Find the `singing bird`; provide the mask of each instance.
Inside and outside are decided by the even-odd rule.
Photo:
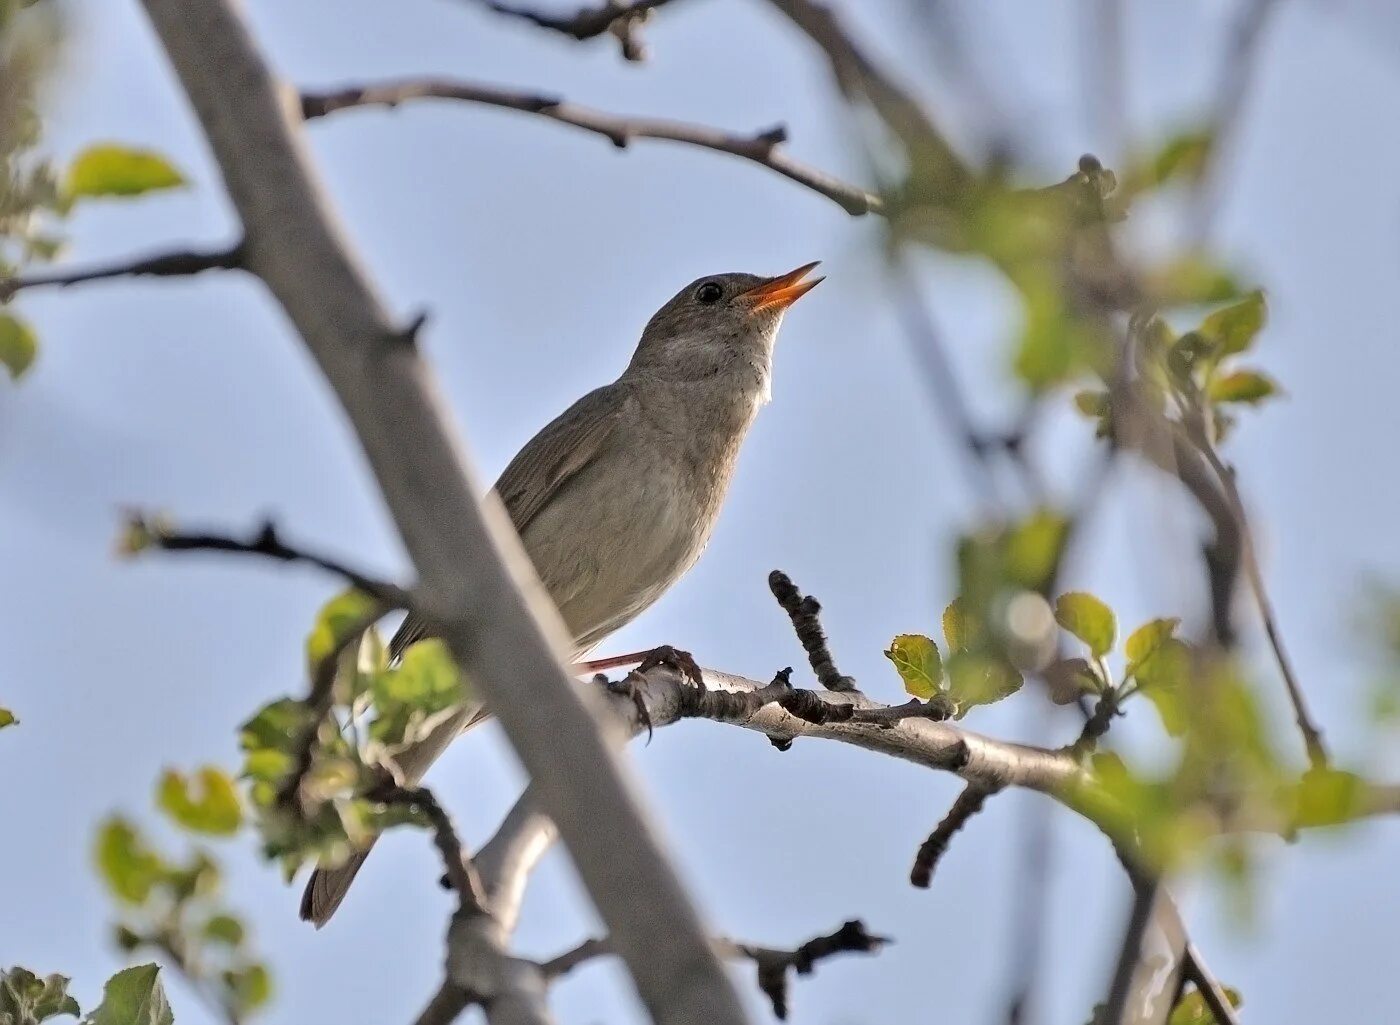
[[[701,278],[684,287],[649,320],[629,365],[616,381],[588,393],[533,437],[507,467],[495,488],[574,643],[573,660],[578,660],[652,604],[696,562],[711,536],[730,482],[739,448],[760,407],[769,400],[773,348],[784,311],[823,279],[807,279],[816,262],[772,278],[734,272]],[[317,869],[307,884],[300,916],[320,927],[332,917],[369,852],[365,849],[339,867]],[[400,756],[399,767],[410,784],[418,781],[458,734],[485,717],[482,707],[467,705]],[[410,613],[390,643],[392,659],[427,635],[425,623]]]

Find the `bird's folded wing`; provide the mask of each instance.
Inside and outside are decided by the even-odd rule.
[[[628,390],[620,382],[590,391],[532,438],[508,465],[495,488],[517,532],[523,536],[533,520],[573,478],[597,457],[617,427],[628,398]],[[428,627],[420,615],[409,613],[388,645],[390,658],[395,661],[411,645],[427,635]]]

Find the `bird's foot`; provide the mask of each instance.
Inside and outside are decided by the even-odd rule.
[[[615,682],[600,672],[594,679],[610,693],[619,695],[631,699],[634,709],[636,720],[639,726],[644,726],[647,733],[647,744],[651,741],[654,731],[652,719],[641,691],[637,684],[639,673],[635,670]]]
[[[671,668],[701,691],[707,690],[699,665],[690,653],[666,644],[646,652],[635,672],[644,674],[651,669],[663,666]]]

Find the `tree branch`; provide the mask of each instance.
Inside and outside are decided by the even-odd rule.
[[[66,270],[53,270],[10,279],[0,279],[0,302],[7,302],[21,290],[50,286],[65,287],[81,283],[114,278],[147,276],[162,277],[193,276],[209,270],[243,269],[243,245],[239,244],[213,251],[179,250],[89,267]]]
[[[171,552],[204,551],[256,556],[284,563],[301,563],[317,567],[342,578],[353,587],[379,602],[384,607],[380,614],[411,607],[411,595],[400,586],[370,577],[336,559],[287,545],[279,536],[273,523],[265,522],[257,532],[242,540],[224,534],[179,532],[159,518],[133,511],[128,514],[120,546],[123,554],[134,555],[148,548]]]
[[[986,801],[995,791],[974,783],[968,785],[958,797],[948,812],[919,848],[910,875],[911,884],[919,888],[928,888],[937,865],[953,837],[971,818],[981,811]]]
[[[746,1020],[736,994],[707,940],[698,916],[665,855],[611,746],[601,735],[584,691],[573,688],[561,665],[565,633],[498,501],[477,501],[485,490],[472,474],[439,400],[430,371],[405,333],[391,321],[322,193],[302,135],[296,98],[272,76],[233,0],[142,0],[199,119],[246,232],[246,265],[268,285],[321,367],[349,417],[421,581],[414,600],[494,713],[536,786],[542,805],[559,827],[590,896],[615,939],[651,1017],[666,1025],[703,1021],[735,1025]]]
[[[733,155],[763,166],[833,201],[853,216],[884,212],[880,196],[789,158],[780,148],[788,139],[786,128],[781,125],[746,136],[703,125],[663,119],[619,116],[567,102],[557,97],[444,78],[394,80],[324,92],[307,92],[302,95],[303,117],[313,119],[362,106],[395,106],[415,100],[432,99],[463,101],[531,114],[602,136],[619,149],[626,149],[634,139],[669,141]]]
[[[665,5],[673,0],[606,0],[600,7],[579,9],[571,16],[562,16],[495,0],[478,0],[496,13],[530,22],[539,27],[559,33],[581,42],[609,33],[618,38],[624,60],[636,62],[645,61],[647,53],[638,31],[655,9]]]
[[[807,655],[812,668],[822,686],[831,691],[845,692],[855,690],[855,680],[839,672],[834,663],[825,632],[819,620],[821,606],[815,597],[802,595],[787,575],[779,570],[772,570],[768,579],[770,590],[780,605],[789,616],[794,630]]]

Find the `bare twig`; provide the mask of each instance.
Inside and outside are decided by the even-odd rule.
[[[315,566],[343,579],[356,589],[376,600],[384,607],[381,615],[393,610],[408,608],[412,600],[407,590],[397,585],[370,577],[334,558],[290,546],[282,541],[273,523],[267,522],[245,540],[223,534],[184,532],[177,531],[155,517],[149,517],[139,512],[132,512],[128,515],[122,542],[123,552],[133,554],[148,547],[170,552],[204,551],[257,556],[285,563],[301,563]]]
[[[404,786],[391,781],[380,787],[376,787],[367,797],[389,804],[397,804],[414,808],[427,819],[432,829],[434,841],[444,864],[445,877],[451,889],[458,895],[459,913],[466,915],[489,915],[486,889],[473,863],[465,853],[463,845],[449,816],[428,788],[420,786]]]
[[[938,863],[953,837],[971,818],[981,811],[986,801],[995,791],[979,784],[972,783],[965,787],[948,812],[919,848],[911,870],[910,883],[918,888],[928,888]]]
[[[311,120],[355,107],[379,105],[392,107],[412,100],[437,99],[469,102],[532,114],[602,136],[622,150],[635,140],[645,139],[680,143],[740,157],[765,167],[833,201],[853,216],[884,212],[880,196],[789,158],[781,147],[787,140],[787,129],[780,125],[747,136],[703,125],[663,119],[623,117],[567,102],[557,97],[444,78],[395,80],[325,92],[309,92],[302,95],[303,116]]]
[[[831,691],[843,692],[856,689],[854,679],[839,672],[834,663],[825,634],[819,619],[821,605],[814,597],[802,595],[787,575],[778,569],[769,574],[769,589],[789,617],[799,640],[807,654],[812,668],[822,686]]]
[[[624,59],[635,62],[644,61],[648,55],[638,31],[655,9],[674,0],[605,0],[599,7],[585,7],[568,16],[557,15],[497,0],[479,0],[496,13],[528,21],[539,27],[559,33],[581,42],[611,33],[618,39]]]
[[[661,1025],[704,1021],[733,1025],[746,1021],[736,991],[711,949],[697,913],[594,714],[596,697],[572,685],[561,664],[566,632],[557,611],[550,606],[501,505],[477,498],[486,492],[464,458],[463,447],[441,405],[430,368],[385,309],[318,183],[293,95],[271,72],[234,0],[142,0],[145,9],[200,122],[246,235],[246,266],[264,281],[313,355],[345,410],[420,579],[414,608],[435,624],[459,666],[496,716],[567,845],[591,899],[616,940],[648,1014]]]
[[[721,939],[715,940],[715,948],[725,957],[750,959],[756,965],[758,985],[769,999],[776,1017],[785,1021],[788,1015],[788,972],[810,975],[818,962],[836,954],[846,952],[876,953],[889,942],[888,938],[870,934],[860,920],[850,920],[833,933],[813,938],[795,949],[784,950]],[[593,938],[539,966],[545,978],[552,980],[588,961],[614,953],[611,944],[607,938]]]
[[[21,290],[50,286],[64,287],[97,280],[142,276],[171,277],[190,276],[217,269],[242,269],[243,247],[240,243],[223,249],[210,251],[182,250],[114,262],[93,267],[48,271],[11,279],[0,279],[0,302],[7,301]]]

